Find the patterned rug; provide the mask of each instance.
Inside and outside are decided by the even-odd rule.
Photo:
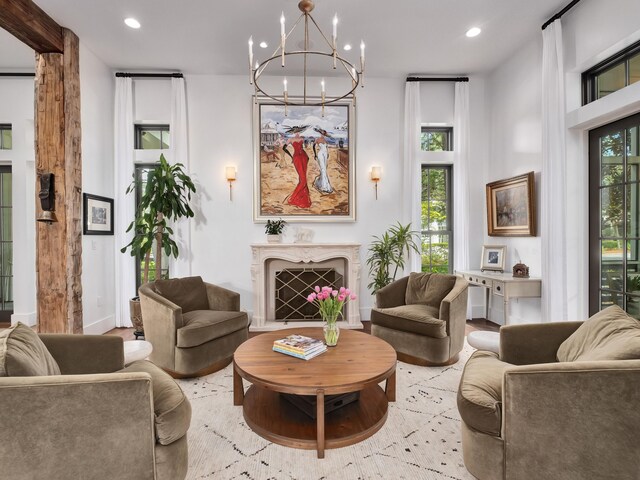
[[[232,383],[232,365],[207,377],[178,381],[192,403],[193,415],[189,436],[189,479],[300,480],[421,479],[474,479],[463,466],[460,438],[460,421],[456,405],[456,393],[463,366],[474,349],[466,345],[459,362],[450,367],[420,367],[398,362],[397,379],[397,402],[390,403],[387,421],[381,430],[365,441],[345,448],[327,450],[324,460],[317,459],[315,451],[293,449],[273,444],[254,433],[244,422],[242,408],[233,406]]]

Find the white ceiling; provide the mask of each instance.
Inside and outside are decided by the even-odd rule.
[[[279,35],[279,16],[283,10],[289,28],[298,17],[297,0],[181,0],[82,0],[36,0],[37,4],[60,24],[74,31],[89,48],[109,66],[127,70],[179,70],[187,73],[244,74],[248,70],[247,39],[253,34],[256,55],[261,58],[271,54]],[[331,19],[336,11],[340,21],[338,28],[339,45],[351,42],[355,48],[346,57],[356,61],[359,53],[358,45],[361,38],[366,41],[367,69],[369,76],[402,76],[412,73],[441,74],[468,74],[490,71],[516,51],[519,46],[539,34],[541,24],[566,4],[566,0],[317,0],[314,16],[326,34],[331,35]],[[32,64],[33,58],[29,48],[9,43],[8,35],[4,31],[0,36],[0,68],[20,67]],[[123,24],[123,19],[130,15],[142,23],[142,29],[133,30]],[[479,37],[469,39],[464,36],[470,26],[479,26],[484,30]],[[256,45],[264,39],[271,44],[266,51]]]

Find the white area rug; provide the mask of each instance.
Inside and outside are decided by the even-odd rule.
[[[232,366],[208,376],[197,379],[179,381],[193,407],[193,417],[189,434],[189,479],[223,479],[268,480],[293,479],[298,480],[421,479],[473,479],[463,465],[460,438],[460,421],[456,405],[456,394],[462,370],[467,359],[474,350],[466,344],[457,364],[447,367],[419,367],[399,362],[397,373],[397,402],[390,403],[387,421],[381,430],[365,441],[349,447],[326,450],[325,459],[317,460],[316,451],[292,449],[274,444],[255,434],[243,421],[242,407],[233,407]]]

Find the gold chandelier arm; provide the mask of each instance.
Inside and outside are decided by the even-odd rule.
[[[317,23],[311,14],[309,14],[309,16],[316,27],[318,31],[321,35],[331,50],[333,51],[333,44],[330,42],[322,31]]]
[[[352,64],[351,69],[348,67],[346,62],[340,57],[337,58],[354,82],[359,83],[359,73],[356,68]],[[352,75],[355,70],[356,76]]]
[[[286,35],[285,36],[285,41],[287,40],[299,23],[304,16],[302,13]],[[272,57],[275,57],[281,55],[281,49],[282,45],[280,43],[274,52],[273,51]]]

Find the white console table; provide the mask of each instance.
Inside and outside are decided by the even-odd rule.
[[[491,294],[502,297],[503,301],[503,325],[507,325],[509,306],[509,302],[511,298],[541,298],[541,279],[533,277],[527,278],[515,278],[509,273],[504,273],[473,270],[455,272],[462,276],[473,286],[477,286],[485,288],[485,318],[488,319]]]

